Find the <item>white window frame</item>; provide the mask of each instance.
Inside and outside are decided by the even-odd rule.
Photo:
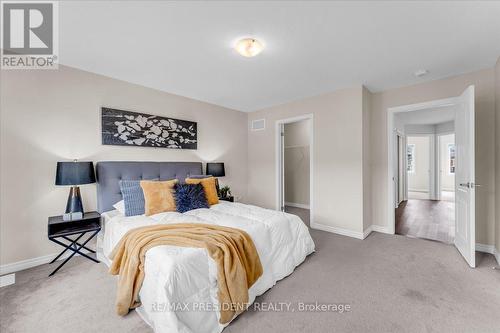
[[[448,175],[455,175],[455,171],[451,172],[451,150],[453,147],[454,151],[454,158],[456,162],[456,147],[454,143],[449,143],[448,145],[447,152],[448,150],[447,167]],[[456,165],[454,165],[454,166],[456,170]]]
[[[407,173],[410,174],[415,174],[416,172],[415,163],[415,159],[416,153],[415,144],[407,144],[406,154],[407,168]],[[412,163],[410,163],[409,158],[408,160],[409,153],[409,149],[411,149]]]

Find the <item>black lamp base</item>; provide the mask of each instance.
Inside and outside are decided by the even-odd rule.
[[[78,186],[73,186],[70,190],[67,202],[65,214],[63,216],[63,220],[66,221],[82,219],[83,217],[83,206],[80,193],[80,190]]]
[[[218,197],[220,197],[220,188],[218,179],[216,176],[215,181],[216,190]]]

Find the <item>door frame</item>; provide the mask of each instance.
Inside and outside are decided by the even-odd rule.
[[[395,153],[394,149],[395,145],[396,130],[394,126],[394,118],[397,113],[417,111],[426,109],[457,105],[458,101],[458,97],[450,97],[452,98],[447,98],[420,103],[391,107],[387,109],[387,141],[388,161],[387,187],[388,191],[387,196],[387,205],[389,222],[387,230],[389,234],[395,234],[395,210],[394,206],[395,200],[395,182],[394,167]]]
[[[282,143],[284,146],[284,141],[282,141],[281,128],[286,124],[297,122],[305,120],[309,120],[310,131],[309,144],[309,164],[310,174],[309,185],[310,189],[309,196],[310,224],[311,226],[313,223],[313,214],[314,202],[313,198],[314,162],[314,119],[313,114],[305,114],[294,117],[276,120],[275,127],[275,142],[276,186],[275,184],[276,192],[276,202],[275,209],[281,211],[282,202],[284,206],[284,164],[282,150]]]
[[[406,137],[403,132],[396,129],[395,134],[395,155],[394,164],[395,168],[394,173],[395,177],[395,181],[394,185],[396,186],[398,195],[395,195],[395,208],[399,207],[400,203],[406,201],[408,196],[408,190],[407,186],[408,186],[407,168],[406,147],[407,141]],[[403,155],[401,156],[402,162],[402,177],[400,180],[399,173],[399,149],[398,151],[399,138],[401,138],[401,143],[403,147],[402,150]],[[399,203],[399,187],[402,182],[403,190],[403,196],[401,201]]]

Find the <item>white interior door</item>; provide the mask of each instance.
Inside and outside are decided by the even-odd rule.
[[[469,86],[458,99],[455,121],[456,168],[455,175],[456,211],[455,234],[455,245],[465,259],[471,267],[475,267],[475,169],[474,128],[474,86]]]

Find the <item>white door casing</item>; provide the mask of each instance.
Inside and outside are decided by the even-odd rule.
[[[407,171],[404,166],[405,165],[404,160],[406,156],[406,147],[404,144],[404,140],[402,135],[398,135],[398,175],[397,173],[398,181],[398,205],[403,201],[405,197],[404,192],[405,174]]]
[[[275,129],[276,133],[276,148],[275,152],[276,168],[276,210],[284,210],[285,202],[284,162],[284,151],[285,147],[284,136],[280,134],[285,132],[284,131],[285,124],[287,124],[304,120],[309,120],[310,131],[309,144],[310,149],[309,154],[309,165],[310,175],[309,185],[310,189],[309,204],[309,213],[310,225],[314,226],[314,199],[313,195],[314,191],[314,126],[314,118],[313,114],[305,114],[299,116],[277,120]]]
[[[285,147],[284,138],[284,123],[280,123],[279,126],[279,166],[280,170],[279,185],[279,210],[284,211],[285,205],[285,185],[284,176],[285,172],[284,167],[284,145]]]
[[[456,106],[455,123],[455,147],[456,151],[455,188],[455,245],[470,267],[475,267],[475,188],[479,185],[475,183],[475,133],[474,86],[469,86],[460,96],[420,103],[392,107],[388,109],[387,125],[388,141],[388,166],[393,165],[396,154],[395,150],[394,115],[400,112],[408,112],[432,108],[438,108],[448,106]],[[388,206],[389,224],[388,233],[395,234],[395,214],[394,205],[396,192],[388,190]],[[394,168],[388,167],[388,189],[393,188],[395,179]],[[408,189],[408,184],[406,184],[405,193]]]
[[[464,258],[471,267],[475,267],[475,163],[474,116],[475,112],[474,107],[474,86],[469,86],[457,99],[457,104],[455,120],[456,171],[455,172],[455,185],[456,203],[455,212],[456,216],[455,227],[455,245]]]

